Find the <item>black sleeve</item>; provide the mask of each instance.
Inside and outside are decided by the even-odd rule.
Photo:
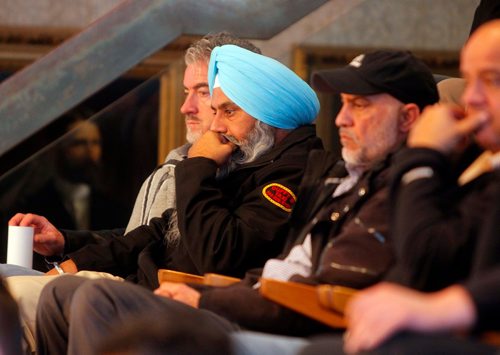
[[[297,336],[305,336],[316,333],[330,331],[328,327],[268,300],[264,299],[258,292],[243,282],[232,286],[207,289],[202,292],[199,307],[205,309],[209,310],[238,324],[244,328],[257,331],[274,333]]]
[[[168,218],[168,210],[159,218],[153,218],[148,226],[143,225],[131,231],[122,237],[101,239],[96,243],[91,243],[84,246],[73,252],[68,253],[69,258],[73,260],[79,270],[101,271],[124,277],[137,270],[138,255],[148,244],[163,237]]]
[[[395,202],[393,208],[393,235],[398,264],[392,274],[398,277],[394,280],[423,291],[432,291],[440,289],[463,279],[470,268],[471,253],[473,249],[473,236],[477,234],[477,230],[490,199],[487,193],[480,196],[481,191],[471,194],[479,197],[475,200],[463,198],[472,195],[467,193],[467,189],[459,188],[456,182],[456,175],[451,164],[446,157],[436,151],[422,148],[403,149],[396,157],[393,167],[394,176],[391,200]],[[432,170],[432,176],[416,179],[405,184],[402,180],[405,174],[421,166]]]
[[[475,278],[472,279],[465,284],[465,287],[470,294],[475,304],[477,312],[477,330],[500,330],[500,267],[496,268],[484,273]]]
[[[500,329],[500,225],[500,188],[500,172],[498,172],[496,182],[496,191],[492,191],[492,196],[496,198],[496,202],[489,211],[489,214],[485,215],[482,223],[480,232],[477,236],[477,247],[476,245],[471,275],[465,286],[470,293],[476,305],[478,317],[477,322],[477,327],[482,330]]]
[[[73,252],[89,244],[102,242],[106,240],[123,236],[125,230],[126,229],[122,228],[117,229],[96,231],[90,231],[60,230],[65,238],[65,253]]]

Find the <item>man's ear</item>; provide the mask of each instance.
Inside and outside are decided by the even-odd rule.
[[[419,108],[416,104],[412,103],[409,103],[404,105],[401,116],[400,115],[399,130],[403,133],[408,133],[420,115],[420,113],[421,113]]]

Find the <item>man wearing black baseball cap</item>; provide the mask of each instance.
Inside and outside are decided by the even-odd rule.
[[[307,193],[300,194],[292,218],[306,220],[304,210],[319,211],[313,216],[319,226],[324,215],[328,216],[330,225],[321,232],[312,228],[310,232],[312,248],[312,264],[317,266],[311,271],[316,277],[314,282],[348,286],[356,288],[364,288],[377,279],[383,279],[393,265],[394,258],[389,220],[390,201],[389,196],[389,170],[392,154],[404,145],[408,132],[425,107],[438,102],[438,94],[433,75],[425,64],[406,51],[385,50],[360,55],[353,59],[350,64],[342,68],[315,72],[312,77],[312,86],[317,90],[340,94],[343,105],[335,120],[339,130],[343,161],[333,164],[336,157],[327,153],[310,154],[305,175],[300,188]],[[231,336],[236,354],[295,353],[308,343],[305,339],[255,333],[237,332]],[[341,180],[333,193],[328,193],[329,183]],[[298,238],[297,244],[302,243],[303,250],[308,250],[307,238]],[[322,238],[330,243],[318,248],[318,241]],[[336,209],[335,201],[345,203],[344,209]],[[344,165],[347,174],[339,173],[338,164]],[[315,254],[321,255],[321,262],[316,264]],[[372,232],[370,238],[362,233],[368,230]],[[305,329],[301,334],[308,335]],[[293,277],[293,281],[302,281]]]
[[[410,128],[425,106],[438,102],[438,94],[433,76],[425,64],[406,51],[385,50],[360,55],[353,59],[350,64],[345,67],[337,69],[317,72],[313,74],[312,83],[317,90],[331,92],[336,92],[341,95],[343,106],[337,117],[335,122],[338,127],[342,147],[342,155],[348,166],[362,166],[364,171],[369,169],[371,165],[383,159],[403,143]]]

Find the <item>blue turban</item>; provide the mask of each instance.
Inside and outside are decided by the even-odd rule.
[[[213,94],[214,82],[216,75],[222,90],[226,96],[247,113],[253,117],[273,127],[285,129],[293,129],[312,122],[317,116],[319,109],[319,102],[316,94],[309,85],[288,68],[274,59],[258,54],[234,45],[226,45],[212,49],[208,72],[208,78],[210,93]]]

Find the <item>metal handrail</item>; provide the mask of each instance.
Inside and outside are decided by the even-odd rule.
[[[182,34],[193,34],[200,35],[213,31],[228,30],[242,37],[266,39],[276,34],[329,0],[254,0],[250,1],[238,0],[126,0],[108,13],[43,57],[3,82],[0,87],[0,157],[21,142],[50,123],[141,61],[178,37]]]

